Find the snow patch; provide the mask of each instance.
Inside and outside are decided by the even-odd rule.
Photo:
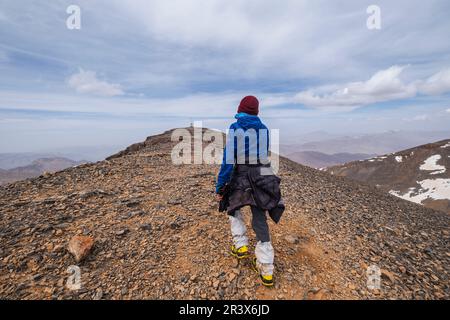
[[[441,155],[433,155],[424,161],[424,163],[420,166],[419,170],[430,171],[435,171],[430,173],[431,174],[440,174],[445,172],[446,170],[445,166],[438,165],[437,162],[441,159]]]
[[[369,162],[380,161],[382,161],[388,157],[386,156],[380,156],[376,157],[368,159]]]
[[[445,148],[450,147],[450,142],[448,142],[448,143],[440,147],[441,148]]]
[[[421,186],[418,189],[414,187],[410,188],[408,192],[402,195],[399,191],[393,190],[389,191],[390,194],[406,200],[420,204],[426,199],[441,200],[450,200],[450,179],[428,179],[416,182]]]
[[[396,156],[395,159],[398,163],[401,163],[403,161],[403,157],[401,156]]]

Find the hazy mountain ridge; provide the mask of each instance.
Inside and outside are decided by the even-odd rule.
[[[12,169],[29,165],[34,161],[43,158],[66,158],[75,161],[88,161],[93,162],[102,160],[113,153],[121,149],[119,146],[79,146],[75,147],[55,148],[50,151],[36,152],[16,152],[0,153],[0,169]]]
[[[338,153],[329,155],[321,152],[313,151],[301,151],[286,155],[287,158],[292,160],[303,165],[318,169],[345,163],[352,161],[370,158],[376,155],[366,154]]]
[[[0,169],[0,185],[20,180],[36,177],[41,175],[47,172],[49,173],[59,171],[71,167],[86,163],[88,161],[75,161],[70,159],[59,157],[52,157],[50,158],[41,158],[34,160],[31,164],[24,166],[19,167],[6,170]]]
[[[303,139],[301,135],[296,139],[299,143],[284,143],[280,144],[280,154],[286,155],[302,151],[312,151],[321,152],[326,154],[345,153],[356,153],[381,155],[411,148],[434,141],[446,139],[450,136],[450,131],[390,131],[381,133],[367,134],[337,135],[329,139],[320,139],[325,136],[322,132],[316,140],[313,135],[307,135]]]

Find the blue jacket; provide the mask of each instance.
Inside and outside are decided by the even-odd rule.
[[[259,160],[265,161],[268,157],[269,143],[269,132],[266,126],[261,121],[258,116],[251,115],[244,113],[239,113],[234,117],[238,120],[232,124],[229,129],[234,130],[235,134],[228,134],[225,149],[224,147],[223,159],[216,185],[216,193],[218,193],[220,189],[230,181],[234,165],[239,157],[247,157],[251,156],[255,157]],[[238,137],[239,133],[244,133],[250,129],[254,129],[256,133],[256,139],[245,138],[245,149],[240,146],[238,151]],[[260,134],[265,132],[260,129],[266,130],[266,139],[262,137],[261,142],[265,144],[260,147]],[[226,151],[231,149],[232,147],[235,152]]]

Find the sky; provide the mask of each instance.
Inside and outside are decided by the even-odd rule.
[[[279,129],[282,139],[318,130],[336,133],[371,133],[392,130],[446,130],[450,122],[450,2],[445,0],[415,1],[365,1],[237,0],[233,1],[215,0],[80,0],[62,1],[0,0],[0,152],[47,151],[62,147],[108,145],[126,145],[143,140],[148,136],[171,128],[188,126],[191,121],[202,121],[205,127],[225,130],[233,120],[240,98],[251,93],[260,99],[260,116],[269,127]],[[69,29],[67,7],[77,5],[80,9],[81,29]],[[380,29],[369,29],[366,22],[374,13],[366,11],[371,4],[379,7]]]

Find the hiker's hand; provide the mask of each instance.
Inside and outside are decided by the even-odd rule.
[[[223,195],[217,194],[216,195],[216,199],[217,201],[221,201],[223,199]]]

